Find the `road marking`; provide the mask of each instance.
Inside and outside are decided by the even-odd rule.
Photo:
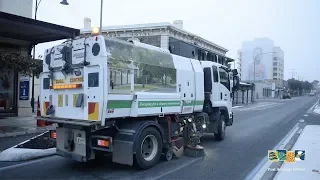
[[[312,106],[311,106],[307,112],[310,113],[312,112],[314,108],[318,103],[318,101]]]
[[[268,157],[266,155],[266,157],[262,159],[258,165],[249,173],[245,179],[248,180],[260,180],[260,179],[264,174],[267,170],[269,166],[270,168],[271,162],[268,161]],[[285,141],[289,141],[292,137],[299,128],[298,126],[299,124],[298,122],[289,132],[273,149],[279,149],[279,148]],[[288,138],[289,140],[287,140]]]
[[[233,106],[232,109],[234,109],[243,107],[245,106]]]
[[[12,165],[10,166],[2,167],[0,168],[0,172],[13,169],[25,166],[34,164],[53,157],[55,156],[49,156],[47,157],[46,157],[39,159],[34,160],[21,163]]]
[[[282,103],[266,103],[264,104],[257,104],[257,105],[246,108],[242,108],[241,110],[238,111],[247,111],[258,110],[262,110],[270,108],[284,104]]]
[[[307,117],[309,115],[305,114],[304,116]]]
[[[274,104],[276,105],[269,106],[264,108],[256,109],[257,110],[262,110],[272,108],[280,105],[282,104]]]

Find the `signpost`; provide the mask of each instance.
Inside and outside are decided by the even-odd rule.
[[[29,100],[29,84],[30,82],[28,77],[22,76],[20,78],[19,95],[19,99],[22,100]]]

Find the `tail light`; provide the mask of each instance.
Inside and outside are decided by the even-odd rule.
[[[49,133],[50,138],[52,139],[56,139],[56,131],[54,130],[50,130]]]

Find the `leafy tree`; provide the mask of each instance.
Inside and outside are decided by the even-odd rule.
[[[43,68],[42,60],[34,60],[29,56],[22,56],[20,52],[11,52],[4,50],[0,50],[0,67],[1,67],[0,71],[3,71],[9,69],[13,70],[21,74],[27,75],[30,76],[34,75],[38,78],[41,72],[42,72]]]
[[[319,81],[317,80],[315,80],[311,83],[313,87],[311,88],[315,88],[319,83]]]

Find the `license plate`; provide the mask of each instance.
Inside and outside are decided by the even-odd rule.
[[[81,137],[76,137],[76,143],[79,144],[85,145],[86,143],[85,142],[85,138]]]

